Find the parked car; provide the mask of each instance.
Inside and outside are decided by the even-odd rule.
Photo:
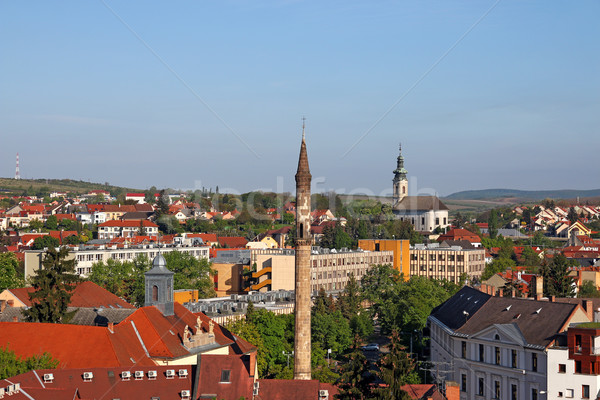
[[[364,351],[379,351],[379,345],[376,343],[370,343],[370,344],[363,346],[360,348]]]

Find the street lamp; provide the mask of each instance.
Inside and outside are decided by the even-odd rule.
[[[332,351],[330,347],[327,351],[328,366],[330,363],[330,355]]]
[[[287,366],[289,369],[289,360],[290,356],[293,356],[294,355],[294,351],[290,352],[292,353],[287,353],[284,351],[282,351],[282,354],[287,357]]]

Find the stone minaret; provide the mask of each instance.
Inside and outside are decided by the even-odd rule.
[[[294,379],[301,380],[311,380],[311,331],[310,260],[312,243],[310,229],[311,175],[309,169],[303,122],[303,127],[301,147],[297,172],[295,176],[296,182],[296,235],[295,258],[295,314]]]
[[[397,159],[397,167],[394,171],[393,188],[393,201],[394,205],[399,202],[407,196],[408,186],[408,181],[406,176],[407,172],[404,166],[404,159],[402,155],[402,149],[400,143],[399,150],[399,155]]]

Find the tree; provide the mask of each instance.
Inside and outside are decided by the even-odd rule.
[[[32,305],[29,309],[23,311],[23,314],[31,321],[57,323],[65,322],[72,317],[67,311],[75,285],[80,282],[80,278],[76,273],[74,267],[75,263],[75,259],[69,260],[69,252],[66,247],[62,247],[57,251],[54,247],[50,247],[43,256],[42,269],[35,271],[35,275],[32,279],[32,285],[35,291],[29,294]]]
[[[311,336],[313,343],[323,349],[327,349],[331,348],[334,354],[341,354],[349,348],[352,340],[350,327],[347,319],[343,317],[342,313],[339,310],[332,313],[317,313],[311,315]]]
[[[58,367],[59,361],[52,358],[49,353],[44,353],[40,355],[35,355],[25,358],[18,358],[14,352],[9,349],[7,344],[5,348],[0,348],[0,380],[6,379],[35,369],[54,369]]]
[[[490,214],[488,222],[488,229],[489,235],[491,239],[495,239],[498,233],[498,217],[496,209],[492,209],[490,213]]]
[[[525,266],[536,267],[540,265],[541,261],[541,260],[538,254],[534,251],[532,247],[524,247],[523,251],[522,251],[520,260],[521,264]]]
[[[55,248],[60,246],[60,241],[56,238],[49,235],[44,235],[35,239],[33,243],[32,248],[34,250],[42,250],[46,248],[50,249],[51,248]]]
[[[579,291],[577,295],[577,297],[582,298],[599,298],[600,296],[600,292],[597,288],[594,282],[590,280],[584,280],[582,285],[580,286]]]
[[[481,276],[481,281],[486,280],[490,278],[497,273],[506,271],[507,269],[511,269],[517,265],[512,259],[508,258],[497,258],[492,261],[492,263],[488,264],[485,268]]]
[[[205,258],[200,259],[189,253],[180,252],[175,250],[164,254],[168,269],[174,272],[174,289],[197,289],[199,298],[206,298],[215,297],[214,283],[211,277],[214,273],[211,267],[211,263]]]
[[[574,293],[573,277],[569,276],[569,267],[577,264],[575,261],[570,262],[562,253],[557,253],[549,262],[545,262],[541,269],[542,275],[544,279],[544,291],[546,296],[569,297],[573,297]]]
[[[571,223],[575,223],[578,219],[578,216],[574,208],[575,207],[570,207],[568,213],[567,218]]]
[[[385,386],[377,389],[378,398],[388,400],[408,400],[412,398],[400,387],[406,384],[414,384],[419,382],[419,379],[415,372],[414,362],[405,351],[397,331],[393,331],[391,337],[389,353],[385,354],[380,360],[379,365],[378,377],[385,383]]]
[[[56,216],[55,215],[51,215],[46,219],[45,226],[48,230],[57,230],[58,228],[58,221]]]
[[[346,356],[341,364],[340,371],[340,380],[338,383],[338,393],[335,399],[344,400],[361,400],[370,398],[371,392],[371,384],[374,379],[368,368],[368,361],[360,348],[360,338],[355,337],[352,346],[352,351]]]
[[[358,314],[361,309],[362,297],[360,290],[360,286],[358,282],[355,278],[352,272],[344,289],[340,295],[338,299],[338,307],[341,311],[344,317],[349,320],[354,316]]]
[[[6,289],[16,288],[24,286],[24,281],[22,277],[18,274],[19,267],[19,263],[17,258],[14,253],[8,252],[0,253],[0,292]]]

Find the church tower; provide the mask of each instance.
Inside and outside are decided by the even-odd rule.
[[[153,259],[153,267],[145,273],[145,306],[155,306],[166,316],[174,315],[173,285],[174,273],[166,268],[166,260],[160,253]]]
[[[311,333],[310,260],[312,243],[310,229],[311,195],[310,189],[311,181],[305,139],[305,128],[303,120],[301,147],[297,172],[295,176],[296,184],[296,218],[295,263],[295,312],[294,379],[299,380],[311,380]]]
[[[394,205],[398,203],[407,196],[408,188],[408,181],[406,176],[407,172],[404,166],[404,159],[402,155],[402,148],[400,143],[399,150],[399,155],[397,159],[397,167],[394,171],[393,188],[393,203]]]

